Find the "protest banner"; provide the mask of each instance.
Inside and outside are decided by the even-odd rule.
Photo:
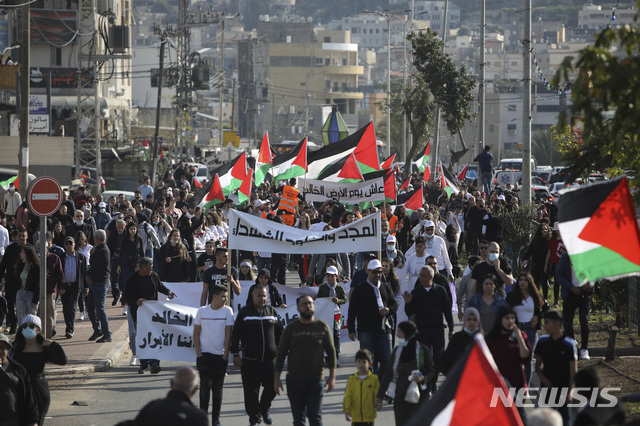
[[[299,178],[299,189],[304,195],[306,201],[317,202],[323,202],[329,200],[334,200],[346,204],[357,204],[362,202],[375,201],[385,201],[384,181],[383,177],[372,180],[352,183],[346,182],[331,182],[320,180],[305,179]]]
[[[381,250],[380,212],[370,215],[339,228],[321,232],[313,232],[281,224],[235,210],[230,210],[229,217],[229,226],[228,247],[231,249],[288,254],[292,253],[325,254],[343,252],[368,252]]]

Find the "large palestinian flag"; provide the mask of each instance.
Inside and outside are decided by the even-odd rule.
[[[523,424],[508,388],[497,367],[481,333],[475,335],[475,341],[461,358],[456,363],[443,384],[435,395],[421,406],[413,417],[406,425],[412,426],[441,425],[482,426],[486,425],[499,426],[522,426]]]
[[[576,277],[582,282],[592,282],[604,278],[614,279],[631,275],[640,274],[640,234],[634,206],[629,189],[628,178],[622,177],[582,187],[572,188],[562,192],[558,203],[559,213],[559,229],[564,243],[570,256]]]
[[[206,210],[217,204],[225,202],[225,197],[223,193],[218,175],[214,174],[204,187],[201,187],[198,191],[188,202],[192,208],[199,206]]]
[[[213,176],[217,174],[219,177],[221,187],[225,196],[227,196],[240,187],[247,174],[247,166],[246,153],[243,152],[229,162],[224,164],[213,170],[209,173]]]
[[[278,156],[273,159],[273,164],[271,172],[273,176],[273,183],[277,182],[279,180],[288,180],[296,177],[305,175],[308,169],[307,150],[307,139],[305,136],[296,146],[296,147],[288,152]]]
[[[263,182],[272,164],[273,158],[268,137],[268,133],[265,133],[260,148],[258,157],[256,161],[255,168],[255,185],[258,186]]]

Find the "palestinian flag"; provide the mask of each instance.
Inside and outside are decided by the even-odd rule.
[[[219,178],[217,174],[215,174],[212,179],[210,179],[204,187],[200,188],[196,194],[189,200],[189,204],[193,207],[199,206],[206,210],[216,205],[225,201],[225,197],[223,193]]]
[[[397,197],[396,190],[395,177],[394,172],[392,168],[387,168],[389,169],[383,170],[385,173],[384,177],[384,181],[385,201],[388,203],[394,203]]]
[[[397,197],[397,205],[404,205],[405,209],[410,212],[416,211],[416,210],[424,205],[423,191],[422,186],[409,193],[401,194]]]
[[[364,178],[356,160],[354,151],[348,156],[344,165],[336,177],[340,178],[340,182],[360,182],[364,180]]]
[[[194,177],[193,181],[194,185],[194,187],[198,188],[202,188],[203,186],[198,180],[198,179]]]
[[[602,278],[615,279],[640,273],[640,234],[634,205],[630,193],[628,179],[624,176],[618,178],[582,187],[571,188],[561,193],[558,204],[559,213],[558,217],[560,233],[571,259],[575,274],[581,282],[594,282]]]
[[[273,158],[268,137],[268,133],[265,133],[263,138],[258,157],[256,161],[255,168],[255,185],[258,186],[263,182],[272,164]]]
[[[430,167],[427,163],[426,166],[424,170],[424,178],[425,182],[429,182],[431,179],[431,174]]]
[[[405,190],[406,191],[411,182],[411,177],[409,177],[400,187],[399,189],[401,190]]]
[[[212,176],[216,174],[219,176],[219,181],[225,196],[227,196],[240,187],[247,174],[247,164],[245,151],[229,162],[224,164],[210,172]]]
[[[253,169],[250,169],[248,173],[242,183],[238,191],[238,197],[239,203],[237,204],[242,204],[249,200],[251,195],[252,190],[253,178]]]
[[[393,154],[393,155],[389,157],[380,165],[380,169],[390,169],[395,160],[396,154]]]
[[[429,165],[430,149],[430,141],[428,141],[423,154],[422,157],[418,158],[416,162],[414,163],[418,168],[420,172],[425,172]]]
[[[448,170],[443,167],[442,162],[440,165],[441,183],[443,188],[450,198],[451,194],[456,194],[459,192],[459,188],[457,186],[454,182],[454,177],[450,174]]]
[[[18,176],[16,175],[4,181],[0,182],[0,184],[5,191],[8,191],[9,186],[12,182],[13,183],[17,190],[19,181],[18,180]]]
[[[497,367],[481,333],[475,335],[475,343],[471,345],[463,357],[458,360],[442,385],[432,398],[420,407],[410,421],[406,424],[410,426],[441,425],[455,425],[474,426],[478,425],[507,426],[522,426],[523,424],[508,388]]]
[[[306,137],[298,143],[294,149],[284,154],[278,156],[273,159],[272,176],[273,174],[273,184],[279,180],[288,180],[292,178],[305,175],[308,169],[307,154],[307,139]]]
[[[375,170],[379,170],[379,161],[377,155],[376,140],[373,125],[374,124],[370,123],[354,133],[339,141],[323,147],[309,154],[308,163],[308,175],[310,179],[325,180],[320,176],[330,176],[338,173],[342,167],[332,168],[332,172],[325,170],[333,166],[343,158],[346,162],[346,157],[356,150],[355,155],[363,174]],[[338,178],[332,181],[338,181]]]
[[[469,164],[468,162],[460,173],[457,178],[458,181],[464,181],[466,177],[467,169]]]

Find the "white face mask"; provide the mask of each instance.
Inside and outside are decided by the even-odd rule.
[[[499,254],[497,253],[489,253],[489,260],[493,262],[494,261],[495,261],[499,258]]]
[[[430,235],[429,234],[425,234],[425,237],[430,240],[434,238],[435,234],[435,233]]]
[[[75,222],[77,225],[82,225],[84,223],[83,220],[80,220],[76,219]]]

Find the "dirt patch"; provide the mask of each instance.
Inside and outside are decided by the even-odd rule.
[[[601,387],[621,388],[619,392],[611,392],[611,394],[617,397],[628,394],[640,392],[640,357],[622,357],[606,362],[601,359],[593,359],[586,361],[579,361],[578,369],[592,366],[597,369],[601,377]],[[629,418],[640,419],[640,403],[625,403],[625,409]]]

